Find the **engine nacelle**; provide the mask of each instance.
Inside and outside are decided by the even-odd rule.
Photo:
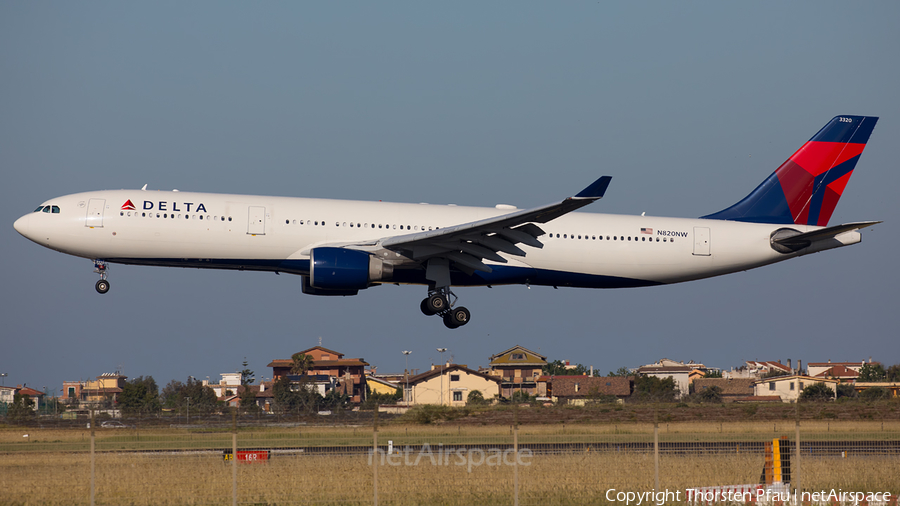
[[[391,278],[393,271],[393,265],[385,263],[379,258],[362,251],[343,248],[323,247],[313,249],[311,253],[308,289],[303,292],[318,295],[352,295],[360,289],[365,289],[374,282],[385,281]]]

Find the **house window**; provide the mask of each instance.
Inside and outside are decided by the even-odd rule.
[[[525,354],[521,353],[513,353],[511,356],[511,360],[525,360]]]
[[[458,374],[451,374],[450,377],[450,381],[452,382],[459,381],[460,379],[460,375]]]
[[[776,387],[775,383],[774,382],[770,382],[769,385],[769,390],[771,391],[775,391]]]
[[[794,382],[790,382],[789,384],[789,388],[792,392],[795,388],[795,386]]]
[[[575,383],[574,385],[574,389],[576,393],[579,392],[580,388],[580,384],[579,383]]]
[[[454,391],[453,394],[453,401],[457,401],[458,402],[463,400],[461,391]]]

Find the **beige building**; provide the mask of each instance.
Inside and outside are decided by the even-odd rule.
[[[781,398],[782,402],[796,402],[799,398],[800,394],[805,387],[818,383],[824,383],[835,392],[835,399],[839,380],[798,375],[791,375],[787,376],[781,376],[764,379],[754,382],[754,396],[777,396]]]
[[[449,364],[444,366],[438,365],[428,371],[409,378],[410,404],[438,404],[452,406],[465,406],[468,395],[473,391],[478,390],[487,401],[500,394],[500,377],[483,374],[458,364]]]
[[[546,357],[521,346],[518,345],[490,357],[490,375],[501,379],[501,396],[510,397],[515,391],[522,391],[530,395],[537,395],[537,380],[543,373],[543,367],[547,365]]]

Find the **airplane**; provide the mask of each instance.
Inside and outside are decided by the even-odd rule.
[[[93,191],[52,198],[13,223],[19,234],[44,247],[92,260],[99,278],[94,289],[103,295],[109,291],[108,263],[275,272],[301,275],[303,293],[324,296],[355,296],[360,290],[386,283],[427,285],[427,296],[419,305],[424,315],[439,315],[447,328],[458,328],[470,322],[470,310],[460,305],[451,287],[514,284],[592,288],[614,288],[665,285],[732,273],[862,241],[859,230],[881,222],[870,221],[828,226],[828,222],[879,118],[864,116],[836,116],[745,198],[721,211],[698,218],[678,218],[573,212],[603,197],[612,177],[601,177],[575,195],[548,205],[522,210],[505,204],[489,208],[459,206],[163,191],[131,190]]]

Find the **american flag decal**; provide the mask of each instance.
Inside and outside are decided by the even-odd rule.
[[[641,228],[641,233],[644,234],[653,234],[653,229],[651,228]]]

